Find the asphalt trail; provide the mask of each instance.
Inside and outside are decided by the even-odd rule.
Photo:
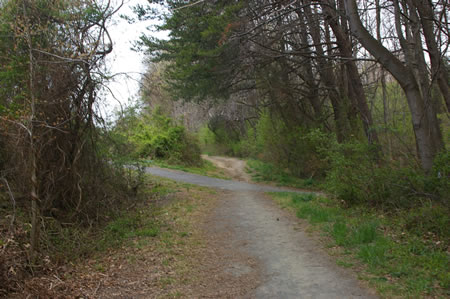
[[[146,172],[153,175],[167,178],[186,183],[227,190],[211,216],[213,220],[207,230],[212,234],[221,234],[226,233],[230,236],[227,241],[237,253],[242,253],[251,257],[257,261],[261,270],[261,283],[244,298],[377,298],[372,291],[361,285],[352,272],[337,266],[335,261],[318,246],[317,242],[309,237],[304,231],[302,225],[285,211],[281,210],[274,202],[266,197],[263,193],[285,191],[298,192],[302,191],[237,181],[218,179],[182,172],[151,167],[146,168]],[[230,264],[230,268],[240,270],[235,272],[237,276],[245,274],[246,269],[250,269],[249,265],[241,264]]]

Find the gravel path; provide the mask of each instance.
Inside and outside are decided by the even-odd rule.
[[[193,184],[201,186],[217,188],[219,189],[233,191],[244,191],[267,192],[275,192],[286,191],[302,193],[310,193],[308,192],[302,191],[284,187],[277,187],[265,185],[248,183],[247,182],[221,179],[203,176],[175,170],[158,168],[156,167],[148,167],[145,169],[146,173],[175,180],[176,181]]]
[[[188,183],[228,190],[218,204],[213,214],[207,230],[212,234],[228,234],[228,241],[237,254],[244,254],[257,261],[260,271],[261,283],[245,297],[250,298],[377,298],[372,291],[361,286],[355,275],[346,269],[339,268],[333,260],[319,248],[317,243],[306,234],[297,220],[281,209],[272,201],[264,196],[263,192],[274,191],[293,191],[287,188],[282,188],[253,184],[240,181],[230,181],[200,176],[177,171],[154,168],[147,168],[146,172],[152,174]],[[231,263],[229,269],[237,276],[244,274],[252,269],[250,265]],[[234,170],[243,172],[243,166],[235,166]],[[237,164],[242,165],[240,160],[235,159]]]

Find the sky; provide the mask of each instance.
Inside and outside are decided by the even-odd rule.
[[[128,15],[133,16],[132,7],[138,4],[145,5],[149,2],[146,0],[125,0],[125,4],[113,18],[108,30],[113,40],[113,52],[107,56],[106,66],[110,74],[118,74],[107,86],[112,92],[114,96],[108,92],[104,97],[104,99],[100,105],[100,112],[105,118],[113,117],[113,111],[118,110],[120,111],[121,107],[125,107],[131,100],[136,99],[139,88],[139,79],[145,71],[144,62],[145,57],[143,53],[130,50],[134,42],[139,39],[140,35],[144,32],[148,35],[152,33],[145,28],[155,23],[152,21],[137,22],[130,24],[125,20],[119,17],[121,15]],[[162,38],[166,38],[168,33],[159,33],[155,36]]]

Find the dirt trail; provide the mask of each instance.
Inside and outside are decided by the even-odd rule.
[[[354,274],[347,270],[337,267],[335,263],[325,252],[321,250],[316,242],[306,235],[298,220],[279,208],[274,202],[264,196],[263,192],[270,191],[280,191],[286,189],[234,181],[219,180],[172,171],[165,171],[147,168],[147,172],[187,182],[229,190],[218,203],[205,226],[207,233],[211,235],[227,235],[226,240],[222,240],[222,245],[233,251],[235,255],[247,256],[248,263],[243,258],[237,262],[230,259],[228,268],[231,274],[237,277],[258,272],[258,281],[252,289],[243,298],[376,298],[372,291],[360,285]],[[245,162],[233,158],[205,157],[235,177],[248,182],[249,178],[244,170]]]
[[[214,156],[202,155],[201,157],[205,160],[210,161],[218,167],[224,170],[225,173],[231,177],[236,180],[247,182],[251,182],[251,178],[249,174],[245,172],[246,162],[235,158],[225,157]]]

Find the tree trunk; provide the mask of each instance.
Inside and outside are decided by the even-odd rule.
[[[309,24],[310,33],[312,38],[317,55],[318,69],[321,79],[327,91],[327,94],[332,106],[336,130],[337,141],[341,143],[347,138],[347,126],[346,114],[337,87],[335,77],[332,70],[332,66],[326,61],[325,54],[322,46],[320,34],[320,24],[315,20],[310,6],[312,1],[308,0],[305,0],[304,11]],[[303,12],[298,11],[297,14],[301,14]]]
[[[367,103],[367,99],[357,67],[354,60],[352,46],[349,36],[345,32],[343,26],[338,24],[338,15],[336,12],[336,3],[332,0],[328,0],[327,3],[322,3],[321,5],[324,12],[336,38],[340,53],[345,60],[346,69],[351,88],[356,98],[356,102],[363,125],[364,131],[368,140],[369,144],[379,144],[377,132],[373,128],[373,119]]]
[[[380,66],[380,82],[382,90],[383,112],[384,133],[387,141],[388,147],[387,152],[388,150],[388,156],[389,160],[392,160],[392,146],[391,137],[388,130],[389,122],[389,115],[388,117],[389,106],[387,98],[386,80],[386,76],[385,72],[384,67]],[[380,0],[376,0],[376,27],[377,39],[380,43],[382,42],[381,33],[381,13]]]
[[[432,75],[432,79],[437,79],[438,85],[442,95],[445,101],[447,112],[450,112],[450,93],[448,71],[445,66],[443,59],[435,38],[434,25],[434,15],[433,10],[429,2],[424,0],[417,0],[412,2],[415,6],[417,8],[422,26],[423,33],[428,50],[428,53],[430,58]]]
[[[36,110],[36,101],[34,93],[34,63],[32,47],[33,47],[32,42],[30,28],[31,25],[28,22],[28,18],[26,10],[26,5],[24,0],[23,5],[23,10],[25,21],[26,19],[27,40],[29,55],[29,89],[31,102],[30,105],[30,116],[29,125],[30,149],[31,167],[30,171],[31,185],[30,195],[31,199],[32,223],[30,241],[31,245],[32,257],[33,262],[39,249],[40,237],[40,225],[39,221],[40,217],[39,198],[38,194],[37,165],[36,158],[37,152],[35,147],[34,122]]]
[[[439,131],[439,127],[435,120],[436,118],[431,115],[434,111],[427,111],[426,104],[421,93],[419,84],[416,80],[412,70],[406,66],[369,33],[363,25],[357,11],[357,5],[355,0],[345,0],[346,8],[346,13],[349,19],[351,30],[361,43],[397,80],[405,92],[412,118],[413,129],[415,134],[418,154],[421,162],[422,168],[426,171],[430,171],[432,166],[435,155],[442,149],[441,145],[443,144],[439,137],[434,134],[430,134],[436,127]],[[408,50],[403,47],[404,51]]]
[[[416,81],[419,82],[420,91],[424,102],[425,108],[430,124],[430,134],[435,143],[434,146],[437,152],[444,147],[444,146],[437,116],[437,111],[438,103],[432,95],[432,80],[430,83],[430,77],[428,71],[428,67],[424,57],[423,42],[422,40],[420,23],[415,6],[413,5],[413,1],[407,0],[409,9],[409,16],[408,20],[411,25],[411,39],[409,42],[414,50],[414,60],[416,67],[411,66],[411,69],[417,69],[416,76]]]
[[[305,75],[304,73],[305,80],[308,86],[309,94],[308,98],[310,103],[313,108],[315,119],[322,121],[322,104],[319,97],[319,87],[314,77],[313,71],[312,58],[308,57],[309,58],[305,58],[304,69]],[[300,26],[301,41],[304,46],[306,51],[311,52],[309,47],[307,30],[306,26]],[[306,23],[305,19],[303,14],[298,14],[299,17],[302,23]]]

